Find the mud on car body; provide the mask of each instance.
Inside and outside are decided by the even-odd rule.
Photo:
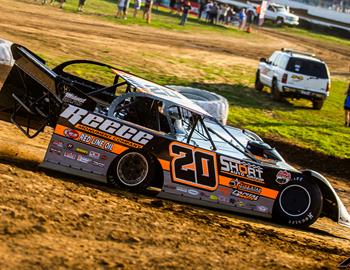
[[[15,62],[0,92],[0,118],[15,124],[26,135],[31,138],[36,136],[47,126],[51,126],[54,130],[43,162],[42,167],[105,182],[132,190],[141,190],[157,186],[159,197],[221,209],[251,214],[271,218],[294,227],[305,227],[310,225],[321,216],[326,216],[343,225],[350,227],[350,216],[327,179],[313,171],[300,171],[287,164],[277,151],[265,143],[255,134],[249,131],[223,125],[194,103],[175,91],[104,64],[84,60],[65,62],[52,70],[45,66],[45,62],[26,48],[16,44],[11,47]],[[106,67],[114,77],[113,84],[107,86],[77,76],[65,70],[73,64],[88,64],[94,67]]]

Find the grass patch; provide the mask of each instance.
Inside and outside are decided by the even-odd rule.
[[[344,93],[347,87],[347,82],[338,79],[332,80],[332,90],[321,111],[311,110],[311,103],[306,101],[288,101],[281,103],[272,101],[266,90],[262,92],[258,92],[253,89],[255,70],[243,64],[235,65],[228,63],[221,66],[194,58],[187,60],[186,56],[178,57],[169,56],[165,54],[157,55],[157,52],[148,52],[144,59],[164,58],[163,62],[175,63],[178,68],[191,68],[199,71],[196,77],[191,77],[184,74],[177,74],[176,70],[171,74],[164,72],[161,68],[156,72],[145,65],[134,66],[130,63],[125,70],[161,84],[171,84],[195,86],[215,92],[224,96],[228,99],[230,104],[229,123],[233,125],[252,130],[262,136],[273,137],[289,142],[293,144],[326,154],[343,158],[350,158],[350,129],[343,126],[344,122],[343,102],[345,97]],[[209,25],[192,18],[185,27],[178,26],[179,18],[175,15],[169,14],[167,9],[161,8],[154,12],[152,24],[148,26],[139,13],[139,18],[124,20],[114,18],[116,2],[108,0],[88,0],[86,4],[83,16],[91,16],[94,20],[98,19],[96,15],[111,22],[122,24],[133,24],[145,27],[149,27],[169,29],[173,31],[196,32],[206,33],[212,31],[224,35],[232,35],[239,36],[243,39],[255,39],[254,33],[250,35],[232,28],[228,30],[224,27]],[[313,38],[317,40],[331,42],[346,46],[350,46],[350,41],[321,34],[312,33],[306,30],[286,27],[275,30]],[[79,75],[92,75],[91,79],[101,82],[111,80],[110,75],[106,76],[102,71],[91,69],[87,67],[80,67],[75,73]],[[65,7],[65,12],[76,12],[78,0],[68,1]],[[43,58],[47,59],[51,67],[66,60],[43,55]],[[108,58],[108,64],[118,63],[118,59]]]

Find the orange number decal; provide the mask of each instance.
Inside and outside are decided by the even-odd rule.
[[[173,181],[211,191],[216,190],[218,185],[217,164],[216,157],[216,153],[208,151],[203,149],[199,149],[192,146],[176,142],[172,142],[169,147],[170,156],[172,157],[171,165],[172,177]]]

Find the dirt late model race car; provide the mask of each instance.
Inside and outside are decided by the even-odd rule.
[[[54,129],[44,160],[41,167],[109,183],[132,190],[142,190],[151,187],[158,188],[158,197],[210,207],[271,218],[279,222],[295,227],[305,227],[311,225],[322,215],[350,228],[350,217],[345,207],[327,179],[318,173],[310,170],[300,171],[287,164],[278,152],[265,143],[255,134],[249,131],[223,125],[201,108],[180,94],[170,89],[104,64],[82,60],[66,62],[51,70],[45,65],[45,61],[27,49],[14,43],[10,48],[15,62],[9,70],[0,92],[0,119],[13,123],[29,138],[35,137],[48,125]],[[108,86],[88,80],[67,71],[71,65],[88,64],[93,71],[105,66],[114,77],[113,84]]]

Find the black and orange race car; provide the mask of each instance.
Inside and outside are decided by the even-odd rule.
[[[305,227],[311,225],[322,215],[350,228],[350,217],[345,207],[327,179],[318,173],[310,170],[300,171],[287,164],[278,152],[262,141],[259,136],[249,131],[223,125],[201,108],[180,94],[170,89],[104,64],[90,61],[72,61],[64,63],[51,70],[45,64],[44,60],[20,45],[12,44],[11,51],[15,62],[8,74],[0,92],[0,119],[14,123],[28,138],[33,138],[47,126],[52,127],[54,131],[41,167],[109,183],[132,190],[142,190],[151,187],[159,188],[156,196],[173,200],[271,218],[294,227]],[[90,69],[98,73],[101,67],[106,68],[114,81],[109,85],[104,85],[69,72],[71,65],[89,65]]]

